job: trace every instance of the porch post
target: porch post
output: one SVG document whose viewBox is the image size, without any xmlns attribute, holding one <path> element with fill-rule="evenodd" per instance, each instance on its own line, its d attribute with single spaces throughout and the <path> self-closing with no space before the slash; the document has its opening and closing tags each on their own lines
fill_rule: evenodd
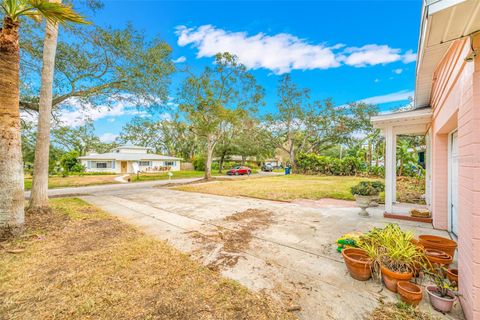
<svg viewBox="0 0 480 320">
<path fill-rule="evenodd" d="M 385 159 L 384 168 L 385 166 L 385 211 L 388 213 L 393 213 L 393 204 L 396 199 L 396 140 L 396 136 L 394 130 L 392 126 L 385 127 L 385 137 L 386 149 L 384 157 Z"/>
</svg>

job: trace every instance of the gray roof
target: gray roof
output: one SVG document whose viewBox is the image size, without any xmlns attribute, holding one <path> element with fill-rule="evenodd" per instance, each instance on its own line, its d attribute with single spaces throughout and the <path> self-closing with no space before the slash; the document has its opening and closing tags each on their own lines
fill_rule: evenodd
<svg viewBox="0 0 480 320">
<path fill-rule="evenodd" d="M 174 157 L 154 154 L 138 153 L 127 153 L 109 152 L 111 153 L 96 154 L 88 155 L 79 157 L 79 159 L 88 160 L 110 160 L 129 161 L 152 160 L 181 160 L 181 158 Z"/>
<path fill-rule="evenodd" d="M 115 148 L 110 151 L 125 149 L 130 149 L 147 150 L 152 150 L 154 149 L 150 147 L 146 147 L 131 145 L 122 145 L 120 146 Z"/>
</svg>

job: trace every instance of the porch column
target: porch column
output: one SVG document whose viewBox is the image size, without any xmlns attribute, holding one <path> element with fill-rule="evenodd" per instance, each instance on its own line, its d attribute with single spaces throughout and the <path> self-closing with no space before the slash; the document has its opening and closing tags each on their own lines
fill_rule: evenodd
<svg viewBox="0 0 480 320">
<path fill-rule="evenodd" d="M 385 166 L 385 211 L 388 213 L 393 213 L 393 204 L 396 200 L 396 135 L 392 126 L 387 126 L 385 129 L 385 138 L 386 148 L 384 157 L 385 161 L 384 168 Z"/>
</svg>

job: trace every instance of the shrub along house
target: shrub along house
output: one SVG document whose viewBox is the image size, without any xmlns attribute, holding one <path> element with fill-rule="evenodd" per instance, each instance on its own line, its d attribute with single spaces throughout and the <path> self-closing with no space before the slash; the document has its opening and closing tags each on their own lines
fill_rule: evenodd
<svg viewBox="0 0 480 320">
<path fill-rule="evenodd" d="M 417 134 L 426 136 L 426 200 L 432 215 L 434 228 L 448 230 L 458 242 L 458 259 L 460 299 L 467 319 L 480 319 L 480 32 L 480 0 L 426 0 L 423 8 L 416 71 L 415 106 L 413 110 L 380 115 L 370 119 L 375 127 L 381 129 L 386 139 L 385 190 L 386 213 L 394 213 L 396 196 L 396 136 L 404 134 Z"/>
<path fill-rule="evenodd" d="M 135 146 L 122 146 L 111 150 L 111 152 L 100 154 L 91 154 L 79 157 L 81 164 L 86 168 L 86 172 L 101 172 L 124 173 L 135 173 L 139 170 L 141 172 L 180 171 L 180 158 L 173 157 L 149 153 L 150 148 Z"/>
</svg>

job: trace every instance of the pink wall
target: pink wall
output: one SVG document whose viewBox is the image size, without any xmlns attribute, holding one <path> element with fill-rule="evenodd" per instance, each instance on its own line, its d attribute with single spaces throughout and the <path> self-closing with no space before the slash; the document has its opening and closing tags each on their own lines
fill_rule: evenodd
<svg viewBox="0 0 480 320">
<path fill-rule="evenodd" d="M 432 89 L 431 104 L 434 111 L 432 126 L 432 206 L 434 226 L 441 229 L 448 229 L 448 134 L 458 128 L 459 162 L 459 174 L 458 232 L 458 250 L 459 286 L 462 296 L 461 300 L 467 319 L 480 319 L 480 55 L 471 62 L 466 62 L 465 58 L 470 52 L 471 43 L 469 38 L 454 42 L 448 52 L 436 70 Z M 480 48 L 480 36 L 476 36 L 473 42 L 475 48 Z"/>
</svg>

